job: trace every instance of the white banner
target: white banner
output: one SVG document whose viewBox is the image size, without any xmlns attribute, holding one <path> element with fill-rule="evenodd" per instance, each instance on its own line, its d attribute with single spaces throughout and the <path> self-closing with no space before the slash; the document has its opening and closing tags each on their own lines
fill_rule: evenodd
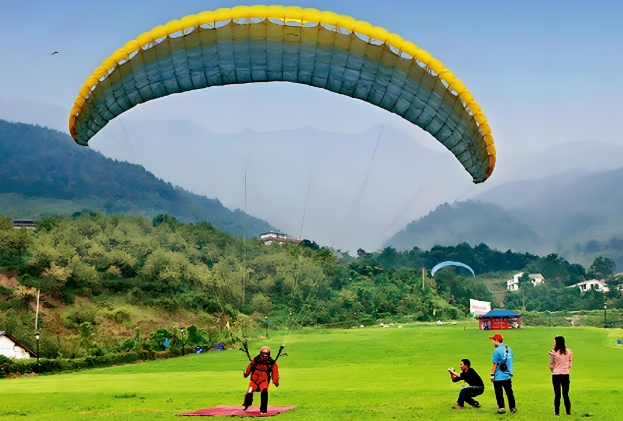
<svg viewBox="0 0 623 421">
<path fill-rule="evenodd" d="M 491 306 L 490 302 L 481 301 L 477 300 L 470 299 L 470 314 L 474 316 L 478 315 L 479 316 L 487 313 L 491 310 Z"/>
</svg>

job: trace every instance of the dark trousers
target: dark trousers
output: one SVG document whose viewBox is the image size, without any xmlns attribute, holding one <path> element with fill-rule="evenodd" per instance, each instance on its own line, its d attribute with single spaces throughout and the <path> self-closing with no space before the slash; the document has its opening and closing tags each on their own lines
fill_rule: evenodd
<svg viewBox="0 0 623 421">
<path fill-rule="evenodd" d="M 555 396 L 554 401 L 555 414 L 559 414 L 560 407 L 561 393 L 562 388 L 562 394 L 567 415 L 571 413 L 571 404 L 568 393 L 569 393 L 570 379 L 569 374 L 566 375 L 552 375 L 552 381 L 554 389 Z"/>
<path fill-rule="evenodd" d="M 509 408 L 511 409 L 516 407 L 515 400 L 512 388 L 512 380 L 508 380 L 494 381 L 494 389 L 498 408 L 505 408 L 505 404 L 503 391 L 505 392 L 508 400 Z"/>
<path fill-rule="evenodd" d="M 472 398 L 474 397 L 483 394 L 484 390 L 484 387 L 476 386 L 469 386 L 471 387 L 462 388 L 457 401 L 457 405 L 464 406 L 465 402 L 472 406 L 480 404 Z"/>
<path fill-rule="evenodd" d="M 267 412 L 268 402 L 268 391 L 269 390 L 265 389 L 261 391 L 261 396 L 260 411 L 261 413 L 265 413 Z M 252 405 L 253 401 L 253 393 L 251 392 L 252 393 L 247 393 L 245 396 L 243 405 L 245 410 Z"/>
</svg>

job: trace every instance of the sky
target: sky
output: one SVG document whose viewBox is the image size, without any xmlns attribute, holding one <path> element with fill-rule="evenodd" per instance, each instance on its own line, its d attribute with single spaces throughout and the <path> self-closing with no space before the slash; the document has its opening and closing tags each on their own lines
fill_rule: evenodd
<svg viewBox="0 0 623 421">
<path fill-rule="evenodd" d="M 623 24 L 623 1 L 525 1 L 519 2 L 442 0 L 433 2 L 388 0 L 382 1 L 341 1 L 304 1 L 297 5 L 346 14 L 385 28 L 429 51 L 465 83 L 481 106 L 491 125 L 498 152 L 498 167 L 504 167 L 515 156 L 570 142 L 607 142 L 623 145 L 616 121 L 623 108 L 620 103 L 623 87 L 618 81 L 623 69 Z M 0 72 L 0 106 L 15 119 L 29 122 L 44 121 L 51 127 L 63 129 L 75 97 L 84 81 L 100 63 L 114 51 L 139 34 L 168 21 L 204 11 L 244 4 L 239 1 L 144 1 L 0 0 L 0 36 L 4 39 Z M 211 133 L 228 134 L 248 131 L 265 132 L 310 128 L 331 133 L 373 133 L 376 128 L 386 126 L 398 129 L 422 146 L 440 153 L 445 151 L 431 136 L 399 117 L 365 103 L 309 87 L 282 83 L 270 83 L 212 88 L 168 97 L 136 107 L 122 116 L 123 121 L 144 122 L 148 121 L 187 120 Z M 103 132 L 94 138 L 93 147 L 108 155 L 141 163 L 141 157 L 127 154 L 123 145 L 114 146 Z M 212 191 L 194 186 L 190 176 L 177 180 L 182 186 L 202 194 Z M 388 209 L 383 226 L 400 211 L 402 205 Z M 363 149 L 368 152 L 375 135 L 367 134 Z M 228 207 L 241 207 L 241 200 L 223 200 Z M 409 198 L 411 193 L 396 191 L 398 196 Z M 461 183 L 457 197 L 465 193 Z M 180 140 L 178 147 L 191 147 Z M 429 208 L 434 207 L 436 199 L 431 199 Z M 350 193 L 358 187 L 348 186 Z"/>
<path fill-rule="evenodd" d="M 465 82 L 487 115 L 499 150 L 537 149 L 543 146 L 570 141 L 603 140 L 623 142 L 612 123 L 621 110 L 620 101 L 623 85 L 617 82 L 623 68 L 623 56 L 621 52 L 623 3 L 616 1 L 533 1 L 511 2 L 487 1 L 424 1 L 342 1 L 305 1 L 299 5 L 349 15 L 383 27 L 428 50 Z M 3 42 L 3 56 L 12 64 L 0 66 L 0 97 L 6 99 L 26 99 L 48 103 L 69 110 L 78 91 L 93 69 L 118 48 L 141 33 L 167 21 L 202 11 L 244 4 L 238 1 L 136 1 L 130 0 L 86 1 L 0 0 L 0 35 L 11 42 Z M 126 117 L 132 119 L 188 119 L 196 121 L 215 132 L 236 132 L 246 128 L 264 131 L 311 126 L 332 131 L 355 132 L 380 124 L 390 124 L 418 133 L 417 129 L 382 110 L 311 88 L 259 84 L 239 89 L 230 87 L 209 89 L 192 96 L 176 96 L 139 107 Z"/>
</svg>

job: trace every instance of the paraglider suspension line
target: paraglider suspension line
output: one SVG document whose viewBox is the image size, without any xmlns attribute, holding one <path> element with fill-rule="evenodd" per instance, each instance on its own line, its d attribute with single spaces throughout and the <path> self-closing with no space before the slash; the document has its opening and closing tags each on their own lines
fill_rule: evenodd
<svg viewBox="0 0 623 421">
<path fill-rule="evenodd" d="M 372 167 L 373 162 L 376 154 L 381 137 L 384 130 L 384 126 L 382 126 L 381 130 L 378 136 L 375 147 L 366 175 L 364 183 L 361 189 L 351 206 L 345 217 L 348 218 L 352 212 L 354 208 L 363 195 L 364 192 L 367 185 L 368 180 Z M 339 235 L 335 238 L 339 240 L 341 233 L 341 229 Z M 335 242 L 334 239 L 332 247 L 334 246 Z M 342 223 L 342 231 L 344 225 Z"/>
<path fill-rule="evenodd" d="M 132 145 L 126 130 L 120 117 L 119 120 L 125 136 L 131 149 L 133 154 L 135 157 L 136 159 L 136 155 L 135 153 Z"/>
<path fill-rule="evenodd" d="M 311 174 L 310 172 L 310 176 L 309 178 L 307 192 L 302 220 L 299 238 L 302 238 L 302 233 L 303 231 L 307 207 L 310 194 L 310 189 L 313 172 L 313 169 Z"/>
</svg>

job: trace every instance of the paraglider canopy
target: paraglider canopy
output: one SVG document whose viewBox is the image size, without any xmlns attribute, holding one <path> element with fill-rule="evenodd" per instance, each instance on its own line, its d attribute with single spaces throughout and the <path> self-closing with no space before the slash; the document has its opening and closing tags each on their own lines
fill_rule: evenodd
<svg viewBox="0 0 623 421">
<path fill-rule="evenodd" d="M 139 104 L 173 94 L 220 85 L 278 81 L 304 84 L 359 99 L 396 114 L 427 131 L 454 154 L 476 184 L 485 181 L 495 168 L 496 156 L 491 129 L 483 112 L 471 93 L 455 75 L 429 53 L 396 34 L 348 16 L 291 6 L 267 6 L 257 5 L 220 9 L 187 16 L 156 27 L 127 43 L 102 62 L 87 79 L 74 102 L 69 119 L 69 132 L 78 144 L 86 146 L 91 138 L 112 119 Z"/>
<path fill-rule="evenodd" d="M 475 274 L 472 268 L 465 264 L 460 262 L 448 261 L 444 261 L 434 266 L 431 272 L 431 276 L 434 276 L 435 274 L 438 270 L 448 266 L 456 266 L 465 268 L 469 270 L 475 278 Z"/>
</svg>

